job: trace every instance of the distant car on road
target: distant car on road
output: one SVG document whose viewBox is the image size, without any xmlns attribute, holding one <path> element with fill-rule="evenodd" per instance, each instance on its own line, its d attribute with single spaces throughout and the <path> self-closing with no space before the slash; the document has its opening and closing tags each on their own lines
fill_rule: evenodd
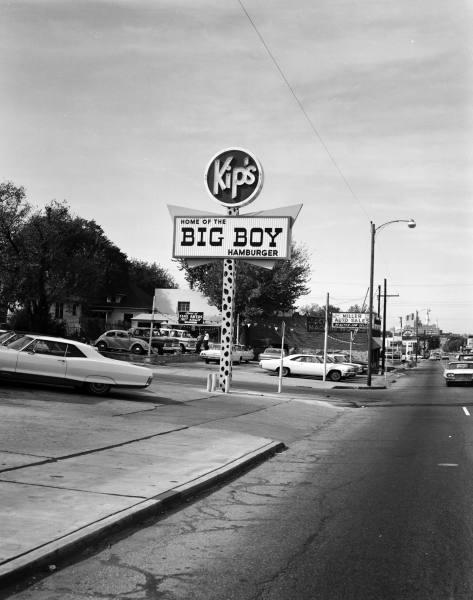
<svg viewBox="0 0 473 600">
<path fill-rule="evenodd" d="M 448 387 L 459 383 L 468 384 L 473 382 L 473 356 L 467 361 L 457 361 L 448 363 L 444 370 L 443 376 Z"/>
<path fill-rule="evenodd" d="M 308 376 L 323 377 L 324 373 L 324 362 L 319 356 L 310 354 L 295 354 L 283 358 L 281 376 L 297 375 Z M 326 363 L 326 378 L 332 381 L 336 382 L 342 379 L 354 377 L 356 376 L 355 368 L 344 364 Z M 259 364 L 261 368 L 275 373 L 279 373 L 281 363 L 281 359 L 268 359 L 261 360 Z"/>
<path fill-rule="evenodd" d="M 130 352 L 136 354 L 147 354 L 149 346 L 145 340 L 132 336 L 131 332 L 124 330 L 110 330 L 105 332 L 95 340 L 93 345 L 97 347 L 99 351 L 115 351 Z"/>
<path fill-rule="evenodd" d="M 145 367 L 107 358 L 101 355 L 95 347 L 68 339 L 36 335 L 25 335 L 15 341 L 0 352 L 0 377 L 8 379 L 82 388 L 94 395 L 103 395 L 109 392 L 112 387 L 135 388 L 145 388 L 150 385 L 153 377 L 152 371 Z"/>
</svg>

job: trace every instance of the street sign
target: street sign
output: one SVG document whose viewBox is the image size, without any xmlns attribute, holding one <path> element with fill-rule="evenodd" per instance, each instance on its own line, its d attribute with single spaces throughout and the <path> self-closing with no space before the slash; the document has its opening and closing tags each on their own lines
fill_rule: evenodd
<svg viewBox="0 0 473 600">
<path fill-rule="evenodd" d="M 290 258 L 291 218 L 285 216 L 264 217 L 258 216 L 250 217 L 240 216 L 236 217 L 226 216 L 219 217 L 213 216 L 176 216 L 174 220 L 173 258 L 200 258 L 265 259 L 280 260 Z"/>
<path fill-rule="evenodd" d="M 261 190 L 263 182 L 263 170 L 258 160 L 249 151 L 238 148 L 232 148 L 220 152 L 212 158 L 207 168 L 205 176 L 206 186 L 212 198 L 222 205 L 228 208 L 237 208 L 247 205 L 257 197 Z"/>
</svg>

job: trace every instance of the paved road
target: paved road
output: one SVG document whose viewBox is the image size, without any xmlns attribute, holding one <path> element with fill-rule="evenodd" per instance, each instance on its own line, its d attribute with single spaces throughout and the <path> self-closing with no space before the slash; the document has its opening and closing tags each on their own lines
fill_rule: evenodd
<svg viewBox="0 0 473 600">
<path fill-rule="evenodd" d="M 445 388 L 441 376 L 441 364 L 424 361 L 389 390 L 330 390 L 330 400 L 356 399 L 359 408 L 339 408 L 319 427 L 311 427 L 302 401 L 298 436 L 292 427 L 288 450 L 186 507 L 112 541 L 108 547 L 96 548 L 73 564 L 10 596 L 18 600 L 150 599 L 183 600 L 465 600 L 473 598 L 472 472 L 473 462 L 473 401 L 472 388 Z M 268 429 L 263 410 L 258 417 L 259 427 Z M 283 440 L 284 423 L 277 424 Z"/>
</svg>

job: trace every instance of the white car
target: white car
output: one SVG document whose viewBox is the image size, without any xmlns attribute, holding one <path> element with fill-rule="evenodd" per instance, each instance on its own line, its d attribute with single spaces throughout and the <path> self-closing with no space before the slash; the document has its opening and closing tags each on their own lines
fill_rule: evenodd
<svg viewBox="0 0 473 600">
<path fill-rule="evenodd" d="M 36 335 L 25 335 L 3 349 L 0 355 L 0 377 L 7 379 L 38 382 L 82 388 L 95 395 L 105 395 L 112 387 L 133 388 L 147 388 L 153 379 L 153 372 L 145 367 L 107 358 L 101 355 L 96 348 L 83 343 L 61 338 Z"/>
<path fill-rule="evenodd" d="M 294 354 L 283 358 L 282 363 L 282 376 L 297 375 L 323 377 L 324 373 L 324 366 L 323 359 L 316 355 L 310 354 Z M 326 378 L 335 382 L 345 378 L 355 377 L 356 373 L 355 368 L 341 363 L 339 364 L 326 362 Z M 260 361 L 259 366 L 264 369 L 272 372 L 279 373 L 281 359 L 268 359 Z"/>
<path fill-rule="evenodd" d="M 339 354 L 329 353 L 327 357 L 328 362 L 334 362 L 338 364 L 346 364 L 353 367 L 357 374 L 362 374 L 363 368 L 361 364 L 357 363 L 351 363 L 344 354 Z M 323 359 L 323 355 L 319 355 Z"/>
<path fill-rule="evenodd" d="M 451 362 L 445 367 L 443 375 L 447 386 L 451 386 L 458 383 L 462 383 L 465 384 L 473 382 L 473 357 L 467 361 L 463 360 L 461 361 Z"/>
<path fill-rule="evenodd" d="M 232 362 L 235 364 L 239 364 L 242 362 L 248 362 L 254 359 L 254 354 L 253 350 L 248 350 L 245 346 L 238 344 L 234 344 L 232 348 Z M 208 350 L 202 350 L 200 353 L 200 357 L 204 359 L 207 364 L 211 362 L 220 362 L 221 345 L 218 343 L 210 342 Z"/>
</svg>

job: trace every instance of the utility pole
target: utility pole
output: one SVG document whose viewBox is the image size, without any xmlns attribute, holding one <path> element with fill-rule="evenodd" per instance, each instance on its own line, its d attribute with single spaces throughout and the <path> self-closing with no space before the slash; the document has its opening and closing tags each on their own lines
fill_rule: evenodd
<svg viewBox="0 0 473 600">
<path fill-rule="evenodd" d="M 399 297 L 399 294 L 393 294 L 387 295 L 387 281 L 385 277 L 384 282 L 384 292 L 382 295 L 384 300 L 383 305 L 383 320 L 382 343 L 382 374 L 386 373 L 385 372 L 385 363 L 386 335 L 386 326 L 387 304 L 387 297 Z M 402 316 L 401 319 L 401 330 L 402 328 Z"/>
</svg>

